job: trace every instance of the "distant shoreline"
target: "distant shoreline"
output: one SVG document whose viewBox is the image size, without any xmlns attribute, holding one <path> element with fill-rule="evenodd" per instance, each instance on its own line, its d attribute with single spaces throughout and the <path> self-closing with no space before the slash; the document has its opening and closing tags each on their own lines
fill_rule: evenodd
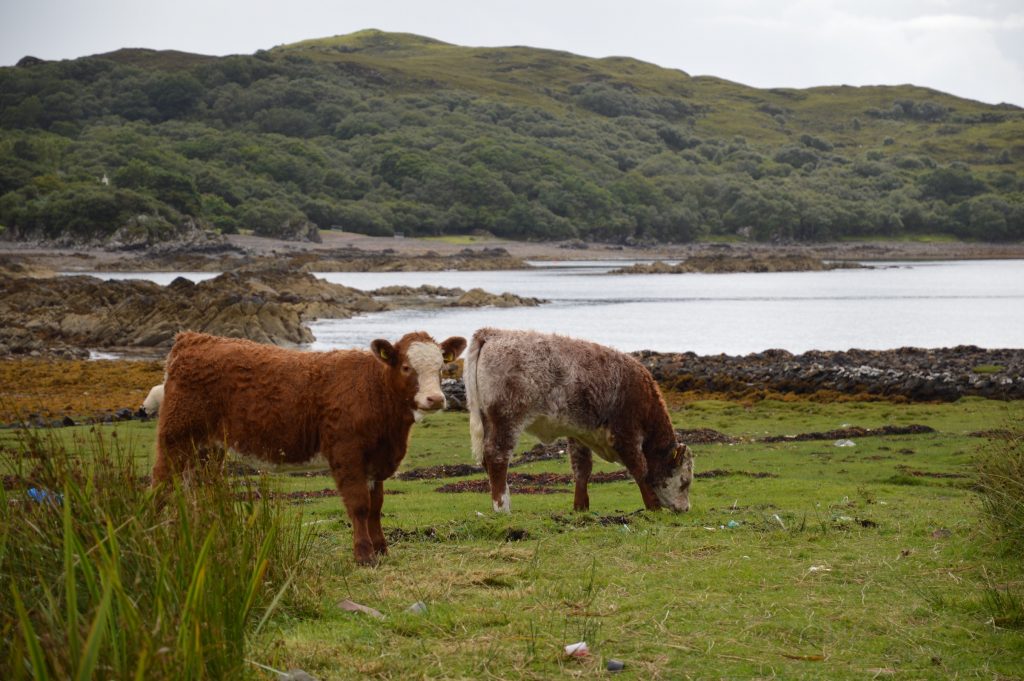
<svg viewBox="0 0 1024 681">
<path fill-rule="evenodd" d="M 223 250 L 193 251 L 186 245 L 176 249 L 174 244 L 162 245 L 157 254 L 140 251 L 114 251 L 98 247 L 55 247 L 30 243 L 0 241 L 0 259 L 20 263 L 37 272 L 129 271 L 222 271 L 255 262 L 302 262 L 306 270 L 315 270 L 318 263 L 337 262 L 339 257 L 391 260 L 390 269 L 450 269 L 479 270 L 515 268 L 514 260 L 564 261 L 597 260 L 648 261 L 666 260 L 677 261 L 696 256 L 724 255 L 757 257 L 799 255 L 831 261 L 909 261 L 999 259 L 1024 259 L 1024 243 L 996 243 L 881 241 L 770 244 L 742 242 L 640 245 L 590 244 L 578 241 L 546 242 L 512 241 L 490 237 L 440 238 L 436 239 L 380 237 L 337 231 L 322 231 L 322 243 L 285 241 L 244 235 L 226 235 Z"/>
</svg>

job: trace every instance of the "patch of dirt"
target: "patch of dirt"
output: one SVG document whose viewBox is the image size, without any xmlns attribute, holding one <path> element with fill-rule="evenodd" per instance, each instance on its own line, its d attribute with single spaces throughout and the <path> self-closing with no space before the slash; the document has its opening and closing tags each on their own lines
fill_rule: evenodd
<svg viewBox="0 0 1024 681">
<path fill-rule="evenodd" d="M 324 488 L 319 490 L 276 491 L 264 492 L 256 489 L 237 492 L 235 496 L 240 500 L 269 499 L 273 500 L 282 499 L 294 502 L 298 502 L 324 498 L 340 498 L 337 488 Z M 396 490 L 385 490 L 385 495 L 397 495 L 404 493 Z"/>
<path fill-rule="evenodd" d="M 522 494 L 538 494 L 567 493 L 570 490 L 554 487 L 556 485 L 565 485 L 571 482 L 571 477 L 565 474 L 547 473 L 508 473 L 507 480 L 510 491 Z M 476 492 L 488 492 L 490 488 L 488 479 L 478 479 L 455 482 L 439 487 L 435 491 L 443 493 Z"/>
<path fill-rule="evenodd" d="M 539 443 L 529 450 L 523 452 L 517 457 L 511 460 L 509 464 L 510 467 L 516 467 L 539 461 L 561 460 L 566 457 L 566 448 L 568 444 L 567 440 L 563 439 L 559 439 L 550 444 Z"/>
<path fill-rule="evenodd" d="M 439 542 L 452 541 L 458 538 L 458 533 L 450 529 L 438 528 L 434 526 L 421 527 L 410 530 L 399 528 L 384 528 L 385 537 L 389 544 L 405 540 Z M 529 532 L 521 528 L 507 528 L 502 539 L 507 542 L 523 541 L 530 538 Z"/>
<path fill-rule="evenodd" d="M 436 488 L 435 492 L 446 493 L 460 493 L 464 492 L 487 493 L 490 489 L 488 480 L 469 480 L 446 484 Z M 510 474 L 508 484 L 510 491 L 519 494 L 550 494 L 569 493 L 569 489 L 554 487 L 542 484 L 538 485 L 525 484 L 521 482 L 513 482 Z"/>
<path fill-rule="evenodd" d="M 623 470 L 618 471 L 592 474 L 589 482 L 598 484 L 626 480 L 632 480 L 627 471 Z M 567 482 L 575 482 L 571 475 L 566 475 Z"/>
<path fill-rule="evenodd" d="M 901 473 L 915 477 L 922 477 L 944 479 L 961 479 L 971 477 L 965 474 L 926 471 L 913 469 L 903 465 L 899 465 L 895 468 Z"/>
<path fill-rule="evenodd" d="M 645 511 L 642 509 L 628 514 L 608 515 L 568 513 L 557 513 L 551 515 L 551 519 L 558 524 L 576 527 L 582 527 L 591 525 L 612 526 L 619 526 L 632 524 L 636 518 L 642 515 Z"/>
<path fill-rule="evenodd" d="M 703 428 L 699 429 L 676 429 L 675 431 L 678 441 L 691 445 L 706 444 L 734 444 L 740 442 L 740 439 L 709 428 Z"/>
<path fill-rule="evenodd" d="M 480 473 L 484 472 L 482 467 L 466 464 L 452 464 L 412 469 L 398 474 L 394 477 L 399 480 L 413 480 L 436 479 L 455 477 L 461 477 Z"/>
<path fill-rule="evenodd" d="M 703 479 L 733 476 L 742 476 L 761 479 L 766 478 L 777 478 L 778 474 L 766 472 L 732 471 L 721 469 L 713 469 L 706 471 L 701 471 L 694 474 L 694 477 Z"/>
<path fill-rule="evenodd" d="M 970 436 L 990 439 L 1009 440 L 1024 437 L 1024 431 L 1015 431 L 1007 429 L 990 429 L 992 430 L 976 431 L 967 434 Z"/>
<path fill-rule="evenodd" d="M 822 432 L 813 432 L 794 435 L 769 436 L 757 440 L 764 443 L 847 439 L 877 436 L 900 435 L 932 433 L 936 431 L 927 425 L 912 424 L 907 426 L 885 426 L 874 429 L 858 427 L 852 427 Z"/>
<path fill-rule="evenodd" d="M 385 539 L 390 543 L 406 540 L 419 541 L 433 541 L 435 542 L 448 541 L 454 538 L 452 534 L 443 532 L 432 526 L 422 528 L 418 528 L 411 530 L 407 530 L 400 528 L 384 528 Z"/>
</svg>

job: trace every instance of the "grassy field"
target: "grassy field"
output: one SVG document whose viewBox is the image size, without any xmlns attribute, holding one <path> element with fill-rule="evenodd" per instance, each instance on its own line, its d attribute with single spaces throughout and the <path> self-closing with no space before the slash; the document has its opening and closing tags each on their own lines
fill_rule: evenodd
<svg viewBox="0 0 1024 681">
<path fill-rule="evenodd" d="M 1024 674 L 1024 567 L 988 534 L 973 487 L 973 456 L 991 443 L 978 432 L 1020 427 L 1024 404 L 967 399 L 951 404 L 834 403 L 701 401 L 679 406 L 672 415 L 679 428 L 713 428 L 740 440 L 734 444 L 694 445 L 697 475 L 689 514 L 645 513 L 636 486 L 627 481 L 591 485 L 591 513 L 572 513 L 569 485 L 553 485 L 549 494 L 512 493 L 512 516 L 494 515 L 485 493 L 440 493 L 435 490 L 452 479 L 389 481 L 383 517 L 391 554 L 375 569 L 354 566 L 346 515 L 336 495 L 300 501 L 293 506 L 312 533 L 307 577 L 297 584 L 315 606 L 308 612 L 279 611 L 248 644 L 247 659 L 278 670 L 300 668 L 320 678 L 511 678 L 590 677 L 602 673 L 609 658 L 625 662 L 621 678 L 1021 678 Z M 446 412 L 415 427 L 404 469 L 469 462 L 466 414 Z M 856 426 L 910 425 L 931 425 L 934 433 L 854 439 L 854 446 L 839 447 L 831 440 L 765 443 L 760 438 Z M 133 422 L 95 428 L 129 446 L 141 474 L 150 466 L 154 425 Z M 269 482 L 282 492 L 330 490 L 330 477 L 274 474 Z M 516 473 L 570 473 L 567 460 L 517 466 Z M 383 619 L 345 612 L 337 606 L 344 598 L 378 609 Z M 10 468 L 19 435 L 3 430 L 4 466 Z M 591 655 L 569 659 L 561 648 L 585 639 Z M 53 431 L 70 442 L 88 435 L 88 426 Z M 275 677 L 252 663 L 251 678 Z M 427 605 L 420 615 L 405 610 L 416 601 Z M 603 463 L 595 471 L 616 470 Z"/>
</svg>

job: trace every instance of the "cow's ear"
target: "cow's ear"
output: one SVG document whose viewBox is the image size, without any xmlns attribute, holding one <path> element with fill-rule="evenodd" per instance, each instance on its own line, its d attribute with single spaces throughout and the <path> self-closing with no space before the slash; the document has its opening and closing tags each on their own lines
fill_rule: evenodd
<svg viewBox="0 0 1024 681">
<path fill-rule="evenodd" d="M 693 458 L 692 450 L 690 450 L 688 446 L 682 443 L 677 443 L 673 458 L 675 459 L 684 462 L 688 460 L 692 462 Z"/>
<path fill-rule="evenodd" d="M 454 336 L 445 340 L 441 345 L 442 354 L 443 360 L 447 363 L 454 362 L 466 347 L 467 341 L 462 337 Z"/>
<path fill-rule="evenodd" d="M 389 341 L 382 339 L 377 339 L 372 342 L 370 346 L 373 353 L 376 358 L 387 365 L 394 366 L 397 361 L 397 353 L 394 347 Z"/>
</svg>

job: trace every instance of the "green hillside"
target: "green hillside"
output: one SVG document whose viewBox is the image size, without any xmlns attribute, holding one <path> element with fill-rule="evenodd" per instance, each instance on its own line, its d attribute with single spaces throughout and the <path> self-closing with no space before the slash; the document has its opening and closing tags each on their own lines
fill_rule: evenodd
<svg viewBox="0 0 1024 681">
<path fill-rule="evenodd" d="M 805 240 L 945 234 L 967 239 L 1021 240 L 1024 233 L 1024 110 L 1010 105 L 991 106 L 916 86 L 761 90 L 711 77 L 698 77 L 627 58 L 592 59 L 538 48 L 463 48 L 419 36 L 368 31 L 220 58 L 178 52 L 131 49 L 69 61 L 34 63 L 0 69 L 0 222 L 9 238 L 103 239 L 120 228 L 160 238 L 189 223 L 276 236 L 302 233 L 309 223 L 375 234 L 455 235 L 482 229 L 509 238 L 685 241 L 702 238 Z"/>
</svg>

